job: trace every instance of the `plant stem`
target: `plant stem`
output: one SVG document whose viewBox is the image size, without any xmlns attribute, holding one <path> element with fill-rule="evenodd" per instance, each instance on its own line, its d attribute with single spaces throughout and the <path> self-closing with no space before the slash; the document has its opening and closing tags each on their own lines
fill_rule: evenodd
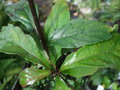
<svg viewBox="0 0 120 90">
<path fill-rule="evenodd" d="M 46 47 L 46 42 L 43 29 L 40 25 L 39 21 L 39 17 L 38 19 L 35 7 L 34 2 L 33 0 L 28 0 L 29 4 L 32 14 L 35 24 L 37 29 L 36 32 L 39 36 L 43 47 L 46 52 L 47 52 L 47 53 L 49 57 L 49 52 L 47 46 Z"/>
<path fill-rule="evenodd" d="M 73 88 L 65 78 L 64 80 L 64 76 L 63 78 L 62 74 L 58 75 L 61 77 L 68 86 L 70 88 L 73 90 L 74 90 L 74 86 Z"/>
</svg>

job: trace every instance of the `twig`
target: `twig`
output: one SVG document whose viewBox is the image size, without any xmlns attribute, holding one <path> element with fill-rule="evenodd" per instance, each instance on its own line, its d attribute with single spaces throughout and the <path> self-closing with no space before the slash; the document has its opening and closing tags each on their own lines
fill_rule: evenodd
<svg viewBox="0 0 120 90">
<path fill-rule="evenodd" d="M 15 90 L 17 84 L 19 80 L 19 74 L 17 74 L 16 77 L 16 79 L 11 89 L 11 90 Z M 25 69 L 25 68 L 27 64 L 25 63 L 22 67 L 22 69 L 19 73 L 24 69 Z"/>
<path fill-rule="evenodd" d="M 19 79 L 17 74 L 17 79 L 15 81 L 14 85 L 13 85 L 11 90 L 15 90 L 16 85 Z"/>
<path fill-rule="evenodd" d="M 58 75 L 61 77 L 68 86 L 69 87 L 73 90 L 74 90 L 74 86 L 73 88 L 65 78 L 64 80 L 64 76 L 63 78 L 62 74 Z"/>
<path fill-rule="evenodd" d="M 46 52 L 47 52 L 47 53 L 49 57 L 49 52 L 47 46 L 46 47 L 46 42 L 44 34 L 44 32 L 41 26 L 40 27 L 39 18 L 37 16 L 36 9 L 35 8 L 34 1 L 32 0 L 28 0 L 29 4 L 33 17 L 37 30 L 36 31 L 39 36 L 43 47 Z"/>
</svg>

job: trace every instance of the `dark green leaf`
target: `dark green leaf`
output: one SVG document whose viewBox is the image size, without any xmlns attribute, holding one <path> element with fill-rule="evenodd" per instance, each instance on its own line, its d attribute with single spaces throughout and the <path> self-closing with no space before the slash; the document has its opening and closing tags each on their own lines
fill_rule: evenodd
<svg viewBox="0 0 120 90">
<path fill-rule="evenodd" d="M 54 90 L 72 90 L 68 87 L 67 87 L 66 83 L 63 81 L 64 80 L 59 77 L 56 77 L 55 80 L 55 86 Z"/>
<path fill-rule="evenodd" d="M 76 48 L 86 45 L 95 43 L 100 42 L 104 40 L 107 40 L 111 38 L 113 36 L 110 34 L 111 28 L 109 27 L 105 24 L 94 21 L 82 19 L 75 19 L 77 20 L 73 20 L 62 28 L 55 31 L 51 37 L 50 38 L 51 40 L 49 41 L 49 45 L 52 46 L 58 45 L 62 47 L 63 48 Z"/>
<path fill-rule="evenodd" d="M 3 59 L 1 60 L 0 61 L 0 80 L 9 76 L 11 76 L 19 73 L 20 71 L 21 69 L 22 71 L 22 68 L 25 63 L 23 60 L 19 59 Z"/>
<path fill-rule="evenodd" d="M 4 4 L 0 4 L 0 29 L 2 28 L 2 25 L 4 25 L 4 24 L 8 23 L 9 20 L 7 15 L 5 11 L 5 7 L 4 7 Z M 0 31 L 1 31 L 1 30 Z"/>
<path fill-rule="evenodd" d="M 1 79 L 2 83 L 0 83 L 0 90 L 7 90 L 9 87 L 10 84 L 11 87 L 11 83 L 8 85 L 6 85 L 10 82 L 11 79 L 12 81 L 12 76 L 7 76 L 9 77 L 3 78 L 2 77 L 3 81 Z M 6 87 L 7 86 L 7 89 L 5 89 Z M 13 83 L 12 84 L 13 86 Z"/>
<path fill-rule="evenodd" d="M 120 42 L 119 38 L 120 40 L 120 35 L 118 34 L 114 34 L 114 38 L 111 39 L 107 41 L 103 41 L 103 42 L 91 45 L 85 46 L 81 48 L 76 52 L 71 54 L 67 57 L 60 70 L 63 72 L 65 72 L 65 74 L 69 74 L 69 72 L 72 72 L 72 74 L 69 75 L 76 76 L 76 74 L 79 74 L 77 76 L 83 74 L 83 72 L 83 71 L 81 71 L 82 70 L 84 70 L 85 73 L 86 71 L 87 73 L 91 67 L 91 69 L 103 68 L 108 67 L 120 69 Z M 87 69 L 83 69 L 84 66 Z M 78 73 L 76 71 L 78 68 Z M 73 73 L 74 71 L 77 73 Z M 81 73 L 79 72 L 80 69 Z M 90 73 L 86 74 L 88 75 Z"/>
<path fill-rule="evenodd" d="M 7 13 L 13 21 L 18 21 L 22 23 L 24 26 L 25 24 L 26 30 L 30 31 L 31 30 L 36 29 L 35 25 L 31 12 L 28 2 L 24 0 L 20 0 L 20 1 L 7 7 L 6 10 Z M 38 8 L 36 6 L 36 12 Z"/>
<path fill-rule="evenodd" d="M 2 28 L 2 32 L 0 34 L 0 52 L 3 52 L 9 54 L 16 54 L 23 57 L 27 60 L 35 64 L 41 64 L 49 68 L 50 68 L 50 63 L 49 65 L 48 57 L 44 54 L 46 54 L 44 50 L 42 48 L 39 50 L 34 40 L 30 35 L 24 34 L 20 28 L 18 27 L 14 27 L 14 26 L 10 24 L 6 27 L 4 27 Z"/>
<path fill-rule="evenodd" d="M 49 17 L 48 18 L 45 24 L 45 34 L 47 38 L 48 40 L 49 38 L 53 32 L 67 24 L 70 20 L 70 15 L 68 6 L 66 2 L 64 1 L 66 0 L 61 0 L 57 1 L 55 5 L 53 7 Z"/>
<path fill-rule="evenodd" d="M 2 26 L 2 16 L 0 14 L 0 30 Z"/>
<path fill-rule="evenodd" d="M 19 79 L 20 83 L 22 86 L 22 87 L 26 87 L 27 85 L 31 85 L 40 80 L 44 78 L 50 74 L 51 72 L 48 70 L 41 70 L 35 67 L 30 67 L 32 68 L 27 68 L 20 73 Z"/>
</svg>

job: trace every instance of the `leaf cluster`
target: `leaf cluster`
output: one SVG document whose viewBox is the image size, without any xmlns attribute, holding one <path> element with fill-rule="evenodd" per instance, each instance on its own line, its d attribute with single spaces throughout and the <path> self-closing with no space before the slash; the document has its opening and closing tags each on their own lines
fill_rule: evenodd
<svg viewBox="0 0 120 90">
<path fill-rule="evenodd" d="M 76 78 L 82 77 L 86 76 L 91 75 L 96 72 L 99 68 L 114 68 L 118 70 L 120 70 L 120 39 L 119 41 L 120 36 L 118 32 L 113 30 L 115 29 L 103 23 L 95 21 L 89 20 L 88 20 L 81 18 L 73 20 L 70 19 L 70 14 L 68 6 L 65 0 L 61 0 L 57 1 L 53 7 L 49 16 L 45 23 L 44 29 L 44 33 L 46 41 L 46 44 L 49 54 L 43 48 L 41 40 L 39 40 L 37 34 L 31 33 L 36 29 L 28 3 L 28 2 L 22 0 L 6 8 L 6 12 L 12 21 L 16 21 L 21 23 L 24 27 L 24 29 L 29 30 L 30 34 L 26 33 L 25 32 L 21 27 L 13 25 L 14 24 L 8 24 L 7 26 L 3 26 L 0 33 L 0 52 L 3 53 L 10 55 L 15 55 L 19 56 L 24 60 L 31 63 L 30 66 L 21 71 L 19 75 L 19 81 L 22 87 L 24 87 L 32 85 L 36 82 L 37 82 L 47 77 L 51 77 L 53 79 L 54 83 L 54 88 L 51 89 L 58 90 L 69 90 L 74 89 L 68 83 L 68 81 L 66 81 L 66 77 L 68 76 Z M 12 65 L 15 67 L 13 62 L 15 61 L 12 57 L 12 60 L 6 60 L 2 60 L 0 64 L 5 63 L 2 67 L 1 73 L 2 71 L 4 75 L 9 75 L 9 73 L 4 72 L 8 66 L 9 64 L 12 69 Z M 15 69 L 17 74 L 21 69 L 20 67 L 19 69 Z M 69 50 L 65 52 L 64 53 L 65 50 Z"/>
</svg>

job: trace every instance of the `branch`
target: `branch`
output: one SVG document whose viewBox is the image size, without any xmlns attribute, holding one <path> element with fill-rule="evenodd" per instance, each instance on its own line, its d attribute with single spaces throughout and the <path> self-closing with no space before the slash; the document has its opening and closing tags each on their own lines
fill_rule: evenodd
<svg viewBox="0 0 120 90">
<path fill-rule="evenodd" d="M 67 85 L 67 86 L 73 90 L 74 90 L 74 86 L 73 88 L 65 78 L 64 80 L 64 76 L 63 78 L 62 74 L 58 75 L 62 78 Z"/>
<path fill-rule="evenodd" d="M 28 0 L 29 4 L 32 14 L 35 24 L 37 29 L 36 32 L 38 35 L 41 41 L 43 47 L 46 52 L 47 52 L 47 53 L 49 57 L 49 53 L 48 49 L 46 45 L 46 40 L 45 39 L 44 32 L 41 26 L 40 27 L 39 18 L 37 16 L 36 9 L 35 8 L 34 1 L 32 0 Z"/>
</svg>

